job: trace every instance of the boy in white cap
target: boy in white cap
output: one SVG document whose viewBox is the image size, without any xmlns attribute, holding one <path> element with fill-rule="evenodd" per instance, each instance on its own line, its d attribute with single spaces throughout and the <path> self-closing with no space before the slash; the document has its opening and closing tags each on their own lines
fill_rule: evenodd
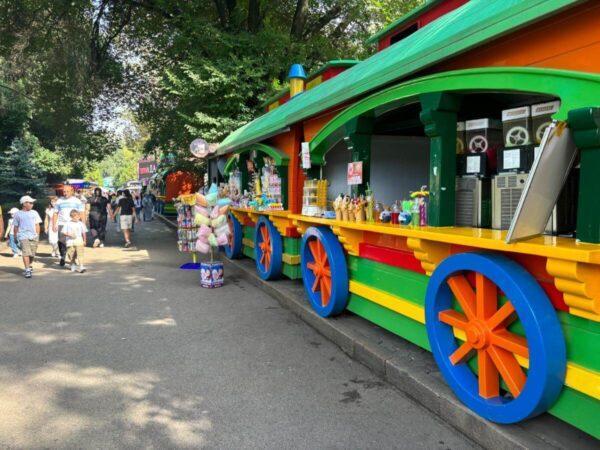
<svg viewBox="0 0 600 450">
<path fill-rule="evenodd" d="M 13 223 L 15 235 L 20 244 L 25 268 L 24 274 L 25 278 L 32 278 L 32 263 L 36 253 L 39 239 L 41 219 L 37 211 L 33 210 L 33 204 L 36 200 L 27 195 L 20 198 L 20 202 L 23 208 L 15 214 Z"/>
</svg>

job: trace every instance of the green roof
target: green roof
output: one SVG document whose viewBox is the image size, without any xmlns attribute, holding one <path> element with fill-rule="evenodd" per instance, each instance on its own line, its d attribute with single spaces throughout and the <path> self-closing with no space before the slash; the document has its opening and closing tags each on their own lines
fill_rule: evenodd
<svg viewBox="0 0 600 450">
<path fill-rule="evenodd" d="M 423 14 L 444 0 L 429 0 L 424 3 L 398 19 L 388 25 L 375 34 L 368 38 L 365 42 L 366 44 L 370 44 L 374 43 L 378 41 L 384 36 L 395 29 L 400 27 L 412 21 L 416 18 Z"/>
<path fill-rule="evenodd" d="M 291 125 L 349 100 L 381 88 L 435 64 L 504 35 L 514 30 L 542 19 L 586 0 L 472 0 L 466 4 L 442 17 L 404 39 L 343 72 L 336 77 L 296 96 L 281 106 L 261 116 L 230 134 L 219 146 L 218 153 L 222 154 L 253 142 L 257 142 L 284 131 Z"/>
</svg>

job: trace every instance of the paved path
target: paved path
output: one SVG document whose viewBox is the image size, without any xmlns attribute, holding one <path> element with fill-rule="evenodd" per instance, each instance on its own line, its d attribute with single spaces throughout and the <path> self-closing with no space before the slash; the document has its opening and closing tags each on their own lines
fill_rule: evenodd
<svg viewBox="0 0 600 450">
<path fill-rule="evenodd" d="M 158 221 L 139 227 L 134 236 L 139 248 L 130 250 L 119 249 L 114 231 L 110 233 L 109 248 L 87 250 L 88 274 L 74 274 L 61 269 L 48 257 L 49 249 L 44 245 L 32 280 L 23 279 L 19 260 L 8 259 L 6 247 L 1 249 L 0 262 L 0 447 L 27 448 L 171 448 L 175 447 L 244 448 L 370 448 L 451 449 L 473 448 L 469 441 L 371 373 L 271 299 L 230 270 L 225 287 L 211 291 L 198 288 L 197 273 L 176 269 L 186 258 L 176 252 L 172 232 Z"/>
</svg>

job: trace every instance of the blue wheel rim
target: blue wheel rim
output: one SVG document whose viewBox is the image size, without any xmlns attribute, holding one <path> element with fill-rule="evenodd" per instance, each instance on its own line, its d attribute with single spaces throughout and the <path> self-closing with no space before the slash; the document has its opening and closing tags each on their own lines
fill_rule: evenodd
<svg viewBox="0 0 600 450">
<path fill-rule="evenodd" d="M 546 295 L 534 278 L 518 264 L 502 255 L 482 253 L 463 253 L 449 257 L 438 266 L 429 281 L 426 297 L 426 327 L 433 355 L 445 379 L 460 400 L 478 414 L 494 422 L 508 424 L 522 421 L 547 411 L 556 401 L 563 387 L 566 368 L 566 351 L 564 337 L 555 311 Z M 487 399 L 479 395 L 478 378 L 465 361 L 453 365 L 449 358 L 458 348 L 452 327 L 440 321 L 440 312 L 453 309 L 454 296 L 448 284 L 448 279 L 466 272 L 479 273 L 492 282 L 510 300 L 525 332 L 529 354 L 529 365 L 524 386 L 516 398 L 501 395 Z"/>
<path fill-rule="evenodd" d="M 230 230 L 232 234 L 229 245 L 222 246 L 226 255 L 230 259 L 236 259 L 240 257 L 242 253 L 242 249 L 243 231 L 241 223 L 237 219 L 231 212 L 228 215 L 228 221 L 230 225 Z"/>
<path fill-rule="evenodd" d="M 258 275 L 264 280 L 271 280 L 279 278 L 282 273 L 283 241 L 281 235 L 269 219 L 262 215 L 256 223 L 254 244 L 255 260 Z M 266 234 L 270 241 L 268 247 L 264 252 L 261 248 Z M 268 253 L 269 257 L 268 263 L 263 259 L 264 253 Z"/>
<path fill-rule="evenodd" d="M 329 317 L 339 314 L 346 308 L 349 294 L 349 282 L 347 264 L 343 249 L 337 238 L 329 228 L 324 226 L 308 228 L 302 237 L 301 260 L 301 265 L 304 287 L 312 307 L 320 317 Z M 310 241 L 316 241 L 320 243 L 325 252 L 327 262 L 331 272 L 331 290 L 328 301 L 324 305 L 320 289 L 312 290 L 316 280 L 315 273 L 309 267 L 316 260 L 311 250 Z"/>
</svg>

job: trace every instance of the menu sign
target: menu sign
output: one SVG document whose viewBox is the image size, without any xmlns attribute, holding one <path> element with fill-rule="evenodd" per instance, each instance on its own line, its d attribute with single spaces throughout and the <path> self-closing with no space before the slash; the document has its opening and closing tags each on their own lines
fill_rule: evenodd
<svg viewBox="0 0 600 450">
<path fill-rule="evenodd" d="M 348 163 L 347 176 L 347 185 L 357 185 L 362 184 L 363 180 L 363 161 L 355 162 Z"/>
</svg>

